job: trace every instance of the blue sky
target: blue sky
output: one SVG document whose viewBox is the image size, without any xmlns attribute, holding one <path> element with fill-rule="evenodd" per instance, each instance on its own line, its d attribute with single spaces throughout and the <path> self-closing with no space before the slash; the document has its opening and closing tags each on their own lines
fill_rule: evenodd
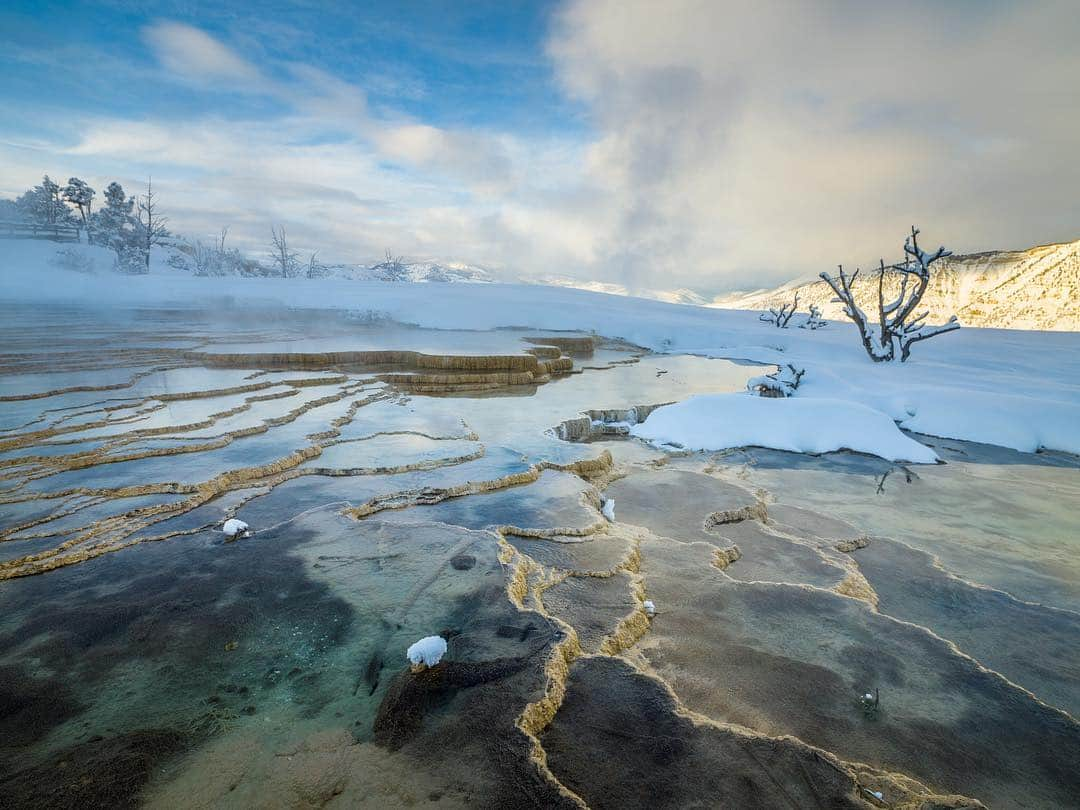
<svg viewBox="0 0 1080 810">
<path fill-rule="evenodd" d="M 555 274 L 617 282 L 632 288 L 688 286 L 706 291 L 758 287 L 833 266 L 892 256 L 911 222 L 960 251 L 1015 247 L 1080 237 L 1079 164 L 1074 155 L 1080 132 L 1080 17 L 1069 0 L 1040 0 L 1024 4 L 914 0 L 906 4 L 865 4 L 853 0 L 730 2 L 715 0 L 560 0 L 556 2 L 427 2 L 355 3 L 5 3 L 0 17 L 0 195 L 16 195 L 46 172 L 57 178 L 80 175 L 100 190 L 113 178 L 132 188 L 151 173 L 176 230 L 203 239 L 228 224 L 235 242 L 254 254 L 264 250 L 271 223 L 287 225 L 295 241 L 329 261 L 363 261 L 390 249 L 411 257 L 468 261 L 514 276 Z"/>
<path fill-rule="evenodd" d="M 28 116 L 51 112 L 136 114 L 175 117 L 230 109 L 236 116 L 269 113 L 265 101 L 220 87 L 212 96 L 198 89 L 172 85 L 165 94 L 155 82 L 140 80 L 140 72 L 158 73 L 157 53 L 143 32 L 163 19 L 192 26 L 229 45 L 272 77 L 288 80 L 283 63 L 306 63 L 365 88 L 372 106 L 386 105 L 439 125 L 498 125 L 513 128 L 579 127 L 573 108 L 558 92 L 543 46 L 553 2 L 427 2 L 309 3 L 118 3 L 13 2 L 0 9 L 0 23 L 7 46 L 0 55 L 5 80 L 4 99 Z M 116 84 L 127 79 L 121 93 Z"/>
</svg>

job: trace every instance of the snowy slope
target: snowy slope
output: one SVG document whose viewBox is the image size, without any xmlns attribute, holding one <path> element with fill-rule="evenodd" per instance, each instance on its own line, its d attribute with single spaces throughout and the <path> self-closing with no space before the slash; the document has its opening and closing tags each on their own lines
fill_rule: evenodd
<svg viewBox="0 0 1080 810">
<path fill-rule="evenodd" d="M 283 307 L 375 312 L 398 321 L 434 328 L 483 329 L 510 326 L 556 330 L 590 330 L 660 351 L 684 352 L 770 363 L 794 363 L 807 370 L 797 397 L 836 400 L 864 405 L 885 414 L 906 428 L 945 437 L 992 443 L 1027 451 L 1045 448 L 1080 453 L 1080 333 L 1023 331 L 967 328 L 920 344 L 907 364 L 874 364 L 865 356 L 852 326 L 838 321 L 823 330 L 779 329 L 759 322 L 757 313 L 681 305 L 539 285 L 489 284 L 410 284 L 334 279 L 226 278 L 94 275 L 57 269 L 42 251 L 12 249 L 13 242 L 0 240 L 0 301 L 23 305 L 91 303 L 118 307 L 158 305 L 185 307 L 223 306 L 226 300 L 243 301 L 251 309 L 265 308 L 269 315 Z"/>
<path fill-rule="evenodd" d="M 629 296 L 672 303 L 696 305 L 702 306 L 709 304 L 709 299 L 693 290 L 682 288 L 674 290 L 663 290 L 647 288 L 630 288 L 616 283 L 593 281 L 582 281 L 566 276 L 548 275 L 526 281 L 530 283 L 569 288 L 614 295 Z"/>
<path fill-rule="evenodd" d="M 488 271 L 477 266 L 454 262 L 442 263 L 431 261 L 402 262 L 403 272 L 397 280 L 401 282 L 424 283 L 490 283 L 495 280 Z M 368 265 L 356 264 L 322 265 L 322 277 L 349 279 L 363 281 L 391 281 L 389 274 L 380 264 Z"/>
<path fill-rule="evenodd" d="M 921 307 L 930 311 L 929 322 L 942 323 L 955 313 L 963 325 L 1021 329 L 1080 330 L 1080 241 L 1062 244 L 1041 246 L 1022 251 L 999 251 L 950 257 L 935 264 L 935 273 Z M 799 293 L 799 309 L 804 312 L 814 303 L 830 318 L 842 318 L 840 304 L 832 303 L 833 293 L 823 281 L 815 280 L 802 283 L 790 283 L 775 289 L 727 296 L 716 300 L 715 305 L 722 308 L 762 310 L 791 302 L 795 291 Z M 870 275 L 856 286 L 857 303 L 867 311 L 873 311 L 877 305 L 876 276 Z M 894 290 L 894 282 L 886 286 Z"/>
</svg>

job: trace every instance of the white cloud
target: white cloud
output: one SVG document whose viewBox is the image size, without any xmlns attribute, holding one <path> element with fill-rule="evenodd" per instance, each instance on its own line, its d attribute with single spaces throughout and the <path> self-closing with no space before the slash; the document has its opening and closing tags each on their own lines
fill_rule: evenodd
<svg viewBox="0 0 1080 810">
<path fill-rule="evenodd" d="M 161 21 L 146 28 L 143 33 L 147 42 L 164 68 L 180 78 L 191 80 L 209 80 L 228 79 L 243 82 L 250 82 L 262 80 L 258 69 L 227 46 L 200 29 L 177 22 Z"/>
<path fill-rule="evenodd" d="M 930 236 L 966 249 L 1024 246 L 1040 240 L 1076 237 L 1080 221 L 1080 163 L 1072 156 L 1080 135 L 1080 16 L 1072 3 L 982 4 L 870 4 L 854 2 L 760 2 L 748 4 L 677 0 L 660 5 L 644 0 L 596 0 L 567 4 L 548 47 L 566 91 L 588 104 L 600 136 L 592 149 L 586 183 L 606 192 L 601 202 L 614 213 L 615 229 L 605 235 L 611 251 L 596 269 L 633 285 L 659 270 L 688 282 L 751 286 L 897 251 L 906 226 L 918 221 Z"/>
</svg>

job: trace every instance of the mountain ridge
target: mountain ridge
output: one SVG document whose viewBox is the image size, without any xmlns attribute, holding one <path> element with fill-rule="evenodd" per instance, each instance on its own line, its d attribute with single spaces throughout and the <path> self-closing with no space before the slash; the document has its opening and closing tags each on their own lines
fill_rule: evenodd
<svg viewBox="0 0 1080 810">
<path fill-rule="evenodd" d="M 1080 331 L 1080 240 L 1036 246 L 1025 250 L 986 251 L 945 257 L 935 264 L 931 281 L 919 309 L 929 311 L 928 322 L 944 322 L 954 313 L 962 324 L 969 326 L 1065 331 Z M 762 310 L 791 303 L 795 293 L 799 294 L 799 311 L 807 311 L 811 305 L 817 306 L 826 318 L 843 319 L 842 305 L 835 302 L 832 290 L 820 279 L 789 282 L 771 289 L 718 296 L 710 305 L 718 308 Z M 871 312 L 877 305 L 877 271 L 863 272 L 855 286 L 856 304 Z M 899 273 L 886 271 L 886 293 L 897 290 Z"/>
</svg>

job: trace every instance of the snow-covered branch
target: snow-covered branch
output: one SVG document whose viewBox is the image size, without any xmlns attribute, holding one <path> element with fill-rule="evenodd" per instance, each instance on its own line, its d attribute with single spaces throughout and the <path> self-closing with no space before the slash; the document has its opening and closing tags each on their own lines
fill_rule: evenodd
<svg viewBox="0 0 1080 810">
<path fill-rule="evenodd" d="M 841 267 L 838 281 L 825 272 L 820 276 L 834 291 L 837 301 L 844 305 L 844 312 L 856 324 L 866 353 L 876 362 L 899 360 L 906 361 L 910 355 L 911 344 L 960 328 L 955 315 L 947 323 L 937 326 L 925 325 L 928 311 L 912 318 L 930 283 L 931 267 L 934 262 L 952 254 L 942 246 L 930 254 L 920 248 L 917 240 L 920 232 L 914 225 L 904 244 L 905 259 L 901 263 L 887 267 L 882 259 L 879 266 L 878 287 L 878 322 L 876 326 L 871 325 L 865 313 L 856 305 L 853 286 L 858 270 L 848 278 Z M 887 272 L 899 273 L 900 285 L 897 296 L 889 302 L 885 302 L 885 278 Z"/>
<path fill-rule="evenodd" d="M 772 398 L 791 397 L 799 386 L 806 369 L 797 369 L 792 363 L 778 367 L 777 371 L 770 374 L 753 377 L 747 383 L 747 389 L 751 392 L 763 397 Z"/>
<path fill-rule="evenodd" d="M 797 309 L 798 299 L 798 293 L 796 292 L 794 300 L 791 304 L 786 304 L 782 305 L 778 308 L 770 308 L 767 313 L 761 313 L 759 320 L 763 322 L 771 323 L 778 328 L 787 328 L 790 321 Z"/>
<path fill-rule="evenodd" d="M 823 319 L 821 310 L 815 305 L 811 304 L 809 310 L 809 314 L 806 321 L 801 324 L 799 328 L 814 330 L 821 328 L 828 325 L 828 321 Z"/>
</svg>

